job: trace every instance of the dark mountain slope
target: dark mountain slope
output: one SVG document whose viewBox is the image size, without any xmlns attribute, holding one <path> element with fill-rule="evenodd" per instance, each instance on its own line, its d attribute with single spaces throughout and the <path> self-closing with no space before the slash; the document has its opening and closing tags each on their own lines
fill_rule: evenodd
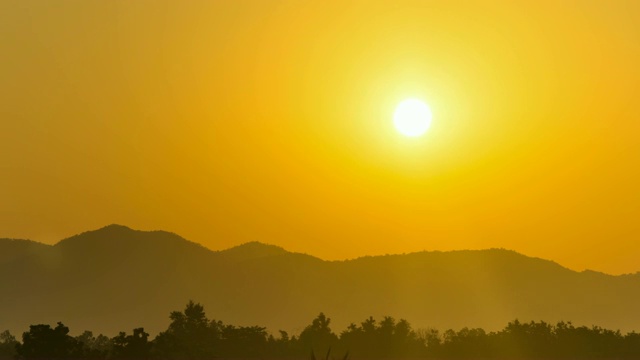
<svg viewBox="0 0 640 360">
<path fill-rule="evenodd" d="M 51 247 L 27 241 L 0 241 L 0 258 L 0 329 L 7 328 L 17 333 L 26 330 L 29 324 L 63 321 L 76 333 L 86 329 L 111 334 L 142 325 L 153 334 L 167 327 L 169 311 L 181 309 L 190 298 L 203 303 L 210 317 L 239 325 L 263 325 L 274 331 L 281 329 L 298 332 L 321 311 L 333 318 L 334 330 L 341 331 L 352 321 L 362 321 L 367 317 L 389 315 L 406 318 L 416 327 L 457 328 L 467 326 L 497 329 L 514 319 L 555 321 L 570 320 L 577 324 L 596 324 L 613 329 L 640 330 L 640 313 L 634 310 L 640 299 L 640 277 L 633 275 L 613 276 L 592 272 L 575 272 L 549 261 L 523 256 L 512 251 L 497 249 L 478 251 L 432 252 L 359 258 L 355 260 L 328 262 L 303 254 L 289 253 L 281 248 L 254 242 L 223 251 L 212 251 L 167 232 L 142 232 L 114 225 L 68 238 Z"/>
<path fill-rule="evenodd" d="M 23 261 L 23 258 L 27 256 L 37 256 L 46 252 L 51 246 L 28 240 L 14 239 L 0 239 L 0 265 L 17 261 Z"/>
<path fill-rule="evenodd" d="M 235 261 L 249 261 L 274 256 L 287 254 L 287 251 L 280 247 L 272 245 L 268 245 L 257 242 L 250 242 L 219 252 L 226 258 Z"/>
</svg>

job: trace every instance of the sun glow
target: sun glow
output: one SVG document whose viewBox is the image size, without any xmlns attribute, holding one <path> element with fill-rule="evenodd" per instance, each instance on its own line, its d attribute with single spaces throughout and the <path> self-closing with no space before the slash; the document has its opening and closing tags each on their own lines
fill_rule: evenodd
<svg viewBox="0 0 640 360">
<path fill-rule="evenodd" d="M 429 128 L 431 124 L 432 114 L 428 105 L 422 101 L 417 99 L 407 99 L 400 103 L 395 110 L 393 118 L 396 129 L 403 135 L 411 137 L 417 137 L 423 135 Z"/>
</svg>

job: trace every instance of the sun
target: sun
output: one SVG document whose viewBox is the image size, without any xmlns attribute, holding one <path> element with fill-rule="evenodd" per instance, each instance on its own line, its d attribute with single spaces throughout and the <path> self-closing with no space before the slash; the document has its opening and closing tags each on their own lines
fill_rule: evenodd
<svg viewBox="0 0 640 360">
<path fill-rule="evenodd" d="M 428 105 L 422 101 L 417 99 L 406 99 L 397 106 L 393 118 L 394 124 L 397 130 L 403 135 L 411 137 L 417 137 L 423 135 L 429 128 L 431 124 L 432 113 Z"/>
</svg>

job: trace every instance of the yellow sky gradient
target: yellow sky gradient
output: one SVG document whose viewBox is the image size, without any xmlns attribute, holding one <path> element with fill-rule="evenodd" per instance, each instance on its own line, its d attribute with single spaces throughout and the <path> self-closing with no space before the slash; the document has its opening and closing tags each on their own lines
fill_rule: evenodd
<svg viewBox="0 0 640 360">
<path fill-rule="evenodd" d="M 640 1 L 534 1 L 166 1 L 2 0 L 0 10 L 0 237 L 27 238 L 49 243 L 115 222 L 139 229 L 165 229 L 216 250 L 255 240 L 330 259 L 402 252 L 500 247 L 552 260 L 576 270 L 588 268 L 615 274 L 640 271 L 640 106 Z M 392 127 L 393 107 L 408 97 L 422 98 L 434 112 L 430 131 L 421 138 L 402 137 Z"/>
</svg>

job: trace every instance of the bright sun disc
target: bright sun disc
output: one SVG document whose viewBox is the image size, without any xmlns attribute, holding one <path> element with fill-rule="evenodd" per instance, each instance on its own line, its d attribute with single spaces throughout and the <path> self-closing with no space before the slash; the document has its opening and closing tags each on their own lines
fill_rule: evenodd
<svg viewBox="0 0 640 360">
<path fill-rule="evenodd" d="M 427 104 L 417 99 L 407 99 L 400 103 L 395 110 L 393 118 L 395 127 L 401 134 L 412 137 L 416 137 L 424 134 L 429 128 L 431 123 L 432 115 L 431 111 Z"/>
</svg>

